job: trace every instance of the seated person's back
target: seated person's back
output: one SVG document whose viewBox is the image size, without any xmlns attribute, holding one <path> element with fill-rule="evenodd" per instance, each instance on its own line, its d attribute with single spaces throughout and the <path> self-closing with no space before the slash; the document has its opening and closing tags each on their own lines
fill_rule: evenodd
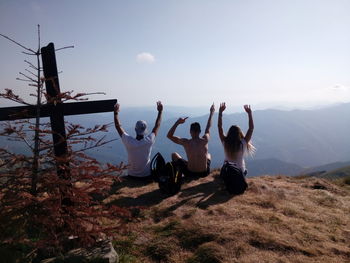
<svg viewBox="0 0 350 263">
<path fill-rule="evenodd" d="M 199 172 L 206 171 L 207 167 L 207 161 L 209 156 L 208 151 L 208 140 L 203 138 L 197 138 L 195 139 L 191 139 L 184 141 L 183 146 L 185 150 L 188 160 L 188 169 L 191 171 L 195 172 Z"/>
<path fill-rule="evenodd" d="M 163 107 L 161 102 L 157 102 L 157 107 L 158 113 L 154 128 L 150 134 L 146 135 L 147 131 L 147 123 L 144 121 L 137 121 L 135 126 L 136 138 L 133 137 L 126 133 L 124 129 L 121 126 L 118 115 L 119 111 L 119 104 L 115 104 L 114 115 L 115 126 L 118 132 L 127 151 L 128 155 L 128 175 L 132 177 L 150 179 L 151 175 L 150 164 L 150 159 L 151 155 L 152 147 L 155 142 L 155 138 L 158 132 L 160 126 L 161 118 Z"/>
<path fill-rule="evenodd" d="M 215 109 L 213 104 L 210 109 L 210 112 L 206 128 L 205 133 L 201 138 L 200 135 L 201 130 L 199 122 L 191 123 L 190 131 L 191 139 L 181 138 L 174 135 L 176 129 L 178 125 L 184 123 L 187 118 L 179 118 L 168 132 L 167 137 L 175 143 L 183 146 L 187 155 L 188 161 L 184 160 L 178 153 L 172 153 L 172 160 L 181 167 L 180 168 L 185 176 L 197 176 L 204 177 L 210 173 L 210 155 L 208 152 L 208 144 L 210 135 L 211 120 Z"/>
<path fill-rule="evenodd" d="M 150 160 L 152 147 L 155 141 L 155 135 L 153 132 L 139 140 L 125 133 L 122 134 L 122 141 L 126 148 L 128 155 L 128 174 L 132 176 L 142 177 L 150 175 Z"/>
</svg>

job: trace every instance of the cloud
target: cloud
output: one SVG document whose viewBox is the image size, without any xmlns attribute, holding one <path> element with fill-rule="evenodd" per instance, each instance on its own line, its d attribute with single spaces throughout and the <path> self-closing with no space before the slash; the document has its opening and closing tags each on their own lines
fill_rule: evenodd
<svg viewBox="0 0 350 263">
<path fill-rule="evenodd" d="M 146 52 L 141 52 L 143 53 L 139 53 L 136 57 L 136 61 L 139 63 L 146 63 L 151 64 L 155 62 L 155 58 L 154 55 L 151 54 Z"/>
<path fill-rule="evenodd" d="M 349 87 L 342 85 L 336 85 L 332 87 L 332 90 L 335 91 L 340 92 L 338 91 L 343 92 L 350 91 L 350 87 Z"/>
</svg>

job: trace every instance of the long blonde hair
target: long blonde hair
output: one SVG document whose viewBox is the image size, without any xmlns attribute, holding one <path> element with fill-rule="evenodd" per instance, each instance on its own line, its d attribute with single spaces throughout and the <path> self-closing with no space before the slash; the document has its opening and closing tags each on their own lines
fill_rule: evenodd
<svg viewBox="0 0 350 263">
<path fill-rule="evenodd" d="M 229 129 L 226 136 L 225 136 L 223 144 L 226 152 L 230 157 L 234 158 L 236 157 L 238 152 L 242 149 L 243 146 L 241 141 L 244 139 L 244 135 L 239 126 L 235 125 L 232 125 Z M 250 155 L 254 154 L 255 150 L 255 148 L 251 142 L 247 143 L 248 154 Z"/>
</svg>

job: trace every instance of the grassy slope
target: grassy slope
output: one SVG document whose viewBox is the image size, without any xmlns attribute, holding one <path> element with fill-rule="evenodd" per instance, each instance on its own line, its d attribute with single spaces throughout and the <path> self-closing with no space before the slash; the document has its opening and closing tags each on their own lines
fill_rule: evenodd
<svg viewBox="0 0 350 263">
<path fill-rule="evenodd" d="M 350 166 L 345 166 L 347 167 L 344 167 L 327 172 L 321 175 L 321 177 L 327 178 L 332 179 L 330 178 L 335 178 L 350 177 Z"/>
<path fill-rule="evenodd" d="M 115 242 L 115 246 L 121 257 L 121 262 L 171 262 L 176 263 L 183 262 L 194 263 L 239 262 L 350 262 L 350 189 L 345 185 L 335 184 L 324 179 L 314 178 L 294 178 L 281 176 L 248 178 L 249 188 L 244 195 L 232 197 L 227 194 L 217 177 L 217 171 L 208 177 L 184 184 L 181 192 L 172 197 L 166 198 L 162 196 L 155 183 L 145 186 L 130 182 L 121 184 L 114 195 L 110 196 L 106 201 L 125 206 L 144 206 L 142 210 L 134 209 L 136 217 Z"/>
</svg>

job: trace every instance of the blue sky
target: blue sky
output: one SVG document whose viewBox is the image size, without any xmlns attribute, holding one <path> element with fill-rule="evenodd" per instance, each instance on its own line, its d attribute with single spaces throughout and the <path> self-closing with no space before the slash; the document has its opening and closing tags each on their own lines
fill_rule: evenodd
<svg viewBox="0 0 350 263">
<path fill-rule="evenodd" d="M 97 95 L 93 99 L 117 98 L 123 106 L 153 105 L 156 100 L 162 100 L 164 104 L 182 106 L 203 106 L 226 101 L 228 105 L 254 104 L 258 107 L 268 107 L 274 105 L 310 105 L 350 101 L 350 0 L 274 0 L 208 1 L 204 0 L 150 1 L 50 1 L 0 0 L 0 33 L 7 35 L 32 48 L 36 47 L 36 25 L 40 24 L 43 45 L 54 42 L 56 47 L 75 45 L 74 49 L 63 50 L 57 54 L 58 66 L 63 72 L 60 76 L 61 90 L 74 90 L 78 92 L 106 92 L 107 96 Z M 22 94 L 29 94 L 30 90 L 25 84 L 15 80 L 18 72 L 24 70 L 26 56 L 20 53 L 20 49 L 0 37 L 0 89 L 11 88 Z"/>
</svg>

